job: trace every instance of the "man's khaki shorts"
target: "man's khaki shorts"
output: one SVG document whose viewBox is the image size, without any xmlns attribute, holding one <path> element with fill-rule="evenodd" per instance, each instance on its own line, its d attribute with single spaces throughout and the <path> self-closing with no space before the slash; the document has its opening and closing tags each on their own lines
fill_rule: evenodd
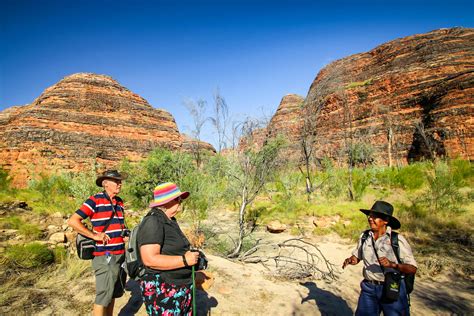
<svg viewBox="0 0 474 316">
<path fill-rule="evenodd" d="M 109 263 L 105 255 L 94 257 L 92 261 L 92 265 L 96 279 L 96 293 L 95 304 L 103 306 L 107 306 L 111 303 L 112 299 L 117 298 L 122 296 L 124 292 L 124 285 L 126 281 L 126 274 L 121 265 L 124 260 L 124 254 L 119 255 L 111 255 Z"/>
</svg>

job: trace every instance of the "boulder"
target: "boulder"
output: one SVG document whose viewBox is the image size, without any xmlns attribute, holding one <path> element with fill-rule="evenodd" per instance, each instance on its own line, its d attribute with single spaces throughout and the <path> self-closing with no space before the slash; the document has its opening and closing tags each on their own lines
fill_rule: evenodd
<svg viewBox="0 0 474 316">
<path fill-rule="evenodd" d="M 269 222 L 266 227 L 268 232 L 273 233 L 280 233 L 286 230 L 287 226 L 286 225 L 281 223 L 277 220 L 275 220 L 270 222 Z"/>
<path fill-rule="evenodd" d="M 49 238 L 49 242 L 52 243 L 64 243 L 66 241 L 65 238 L 65 234 L 62 232 L 56 232 L 58 233 L 53 233 Z"/>
</svg>

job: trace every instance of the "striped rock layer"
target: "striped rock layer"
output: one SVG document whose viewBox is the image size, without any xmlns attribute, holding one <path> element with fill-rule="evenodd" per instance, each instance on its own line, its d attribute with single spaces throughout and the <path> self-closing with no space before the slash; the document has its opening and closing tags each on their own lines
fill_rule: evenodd
<svg viewBox="0 0 474 316">
<path fill-rule="evenodd" d="M 345 149 L 351 144 L 363 143 L 372 146 L 376 163 L 390 165 L 437 156 L 461 157 L 467 159 L 474 158 L 474 29 L 460 28 L 451 28 L 402 38 L 383 44 L 368 52 L 354 55 L 335 61 L 320 71 L 310 87 L 304 106 L 309 108 L 314 125 L 313 134 L 317 136 L 316 151 L 319 157 L 328 156 L 343 162 Z"/>
<path fill-rule="evenodd" d="M 127 89 L 108 76 L 85 73 L 78 73 L 64 78 L 56 84 L 48 88 L 31 104 L 24 106 L 12 107 L 0 112 L 0 165 L 8 170 L 13 177 L 13 185 L 24 186 L 33 175 L 45 171 L 57 169 L 75 171 L 85 170 L 98 165 L 109 168 L 117 165 L 124 157 L 136 162 L 156 147 L 164 147 L 174 150 L 181 150 L 184 144 L 189 147 L 190 140 L 183 137 L 179 132 L 175 121 L 171 114 L 164 110 L 154 108 L 143 98 Z M 207 149 L 214 150 L 208 143 Z"/>
</svg>

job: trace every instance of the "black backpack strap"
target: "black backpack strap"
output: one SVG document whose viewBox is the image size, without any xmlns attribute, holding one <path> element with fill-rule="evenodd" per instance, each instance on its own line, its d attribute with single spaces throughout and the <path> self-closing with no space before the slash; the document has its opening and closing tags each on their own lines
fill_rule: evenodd
<svg viewBox="0 0 474 316">
<path fill-rule="evenodd" d="M 391 245 L 394 251 L 396 257 L 398 261 L 398 263 L 402 263 L 402 261 L 400 259 L 400 253 L 398 233 L 394 231 L 392 231 L 391 236 Z"/>
<path fill-rule="evenodd" d="M 363 254 L 363 246 L 366 240 L 368 239 L 370 230 L 365 230 L 361 238 L 361 243 L 360 250 L 361 258 L 358 258 L 362 260 Z"/>
</svg>

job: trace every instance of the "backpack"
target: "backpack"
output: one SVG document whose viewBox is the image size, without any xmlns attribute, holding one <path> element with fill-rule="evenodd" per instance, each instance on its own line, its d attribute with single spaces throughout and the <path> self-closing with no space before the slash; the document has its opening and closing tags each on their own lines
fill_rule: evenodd
<svg viewBox="0 0 474 316">
<path fill-rule="evenodd" d="M 403 263 L 400 259 L 400 250 L 398 240 L 398 233 L 394 231 L 392 231 L 391 236 L 391 245 L 397 259 L 399 263 Z M 403 278 L 405 279 L 405 282 L 407 294 L 409 294 L 413 291 L 415 278 L 415 274 L 403 274 Z M 363 250 L 362 246 L 369 236 L 369 230 L 365 230 L 361 238 L 361 251 L 364 251 Z"/>
<path fill-rule="evenodd" d="M 141 278 L 145 273 L 145 267 L 141 261 L 140 254 L 137 242 L 137 237 L 139 233 L 140 227 L 145 217 L 152 215 L 156 215 L 152 210 L 141 219 L 140 223 L 133 228 L 130 233 L 127 247 L 125 253 L 125 263 L 124 267 L 126 272 L 131 279 L 137 280 Z"/>
</svg>

